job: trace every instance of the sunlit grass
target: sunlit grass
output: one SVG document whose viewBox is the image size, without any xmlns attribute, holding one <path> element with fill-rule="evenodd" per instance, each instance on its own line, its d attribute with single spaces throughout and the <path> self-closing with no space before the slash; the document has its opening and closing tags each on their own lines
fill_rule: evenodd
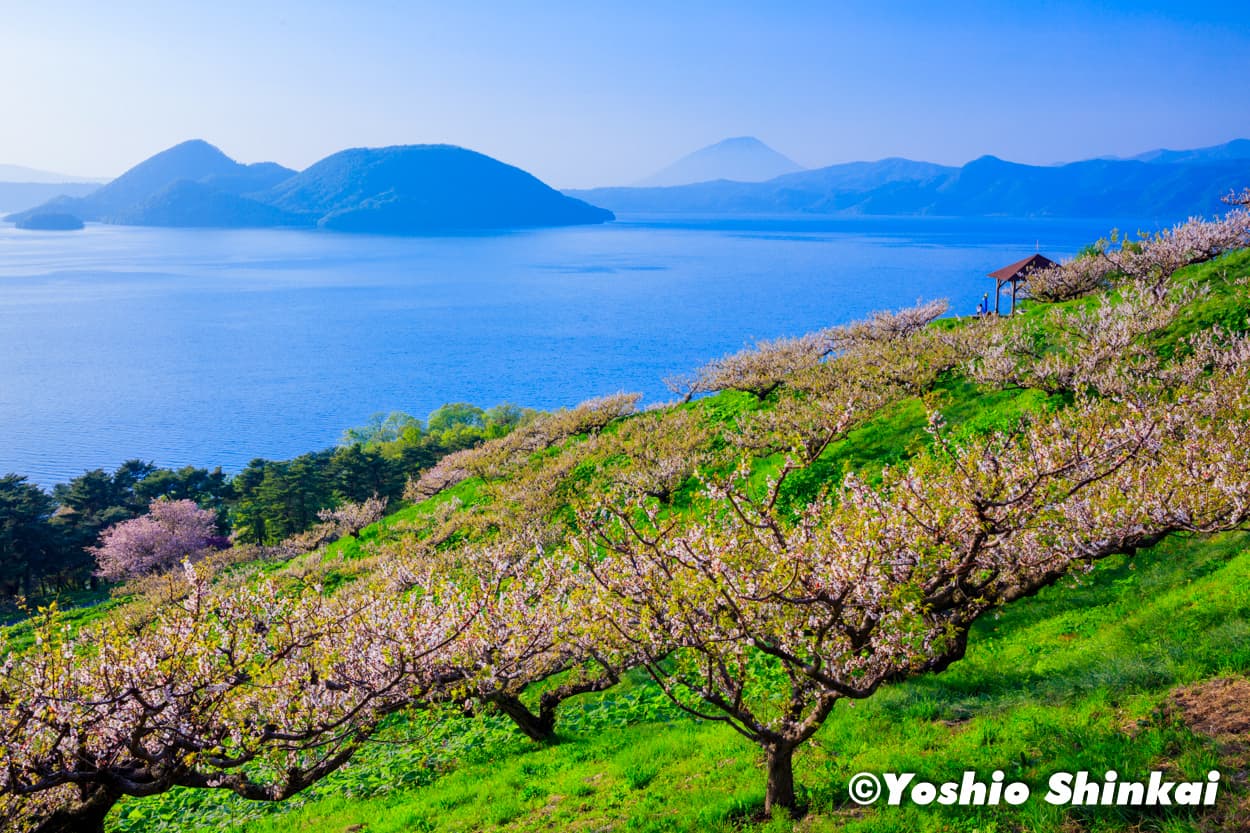
<svg viewBox="0 0 1250 833">
<path fill-rule="evenodd" d="M 286 804 L 257 806 L 227 795 L 181 790 L 151 799 L 125 801 L 113 816 L 114 829 L 340 833 L 400 831 L 728 831 L 855 831 L 859 833 L 1038 831 L 1042 833 L 1237 830 L 1235 817 L 1183 809 L 1057 808 L 1039 800 L 1051 772 L 1114 769 L 1135 780 L 1158 768 L 1178 779 L 1203 777 L 1210 768 L 1237 767 L 1214 741 L 1191 733 L 1169 702 L 1175 687 L 1221 676 L 1250 674 L 1250 537 L 1231 533 L 1211 540 L 1176 536 L 1134 558 L 1116 557 L 976 624 L 966 657 L 945 672 L 886 687 L 868 701 L 840 703 L 813 741 L 797 752 L 796 773 L 807 816 L 760 820 L 764 782 L 759 749 L 721 723 L 697 721 L 677 711 L 638 670 L 607 693 L 578 698 L 563 705 L 555 746 L 531 744 L 498 715 L 444 717 L 426 734 L 418 716 L 390 728 L 419 735 L 412 743 L 375 745 L 342 770 Z M 968 440 L 1065 403 L 1034 391 L 988 391 L 949 374 L 924 395 L 889 405 L 827 449 L 816 466 L 789 482 L 787 499 L 800 504 L 851 470 L 869 479 L 927 446 L 927 409 L 940 409 L 955 437 Z M 930 781 L 955 780 L 967 769 L 985 776 L 996 769 L 1031 785 L 1035 798 L 1021 807 L 860 807 L 847 801 L 846 782 L 855 772 L 911 771 Z M 1159 341 L 1159 350 L 1172 350 L 1185 335 L 1215 323 L 1244 330 L 1250 297 L 1235 281 L 1250 272 L 1250 252 L 1241 252 L 1183 272 L 1180 279 L 1218 283 Z M 470 505 L 484 499 L 480 481 L 467 480 L 427 502 L 400 510 L 355 538 L 337 542 L 320 558 L 353 561 L 448 499 Z M 747 411 L 769 405 L 732 391 L 687 404 L 726 426 Z M 1222 807 L 1246 801 L 1245 779 L 1231 778 L 1222 785 Z M 1041 321 L 1047 307 L 1028 303 L 1019 320 Z M 754 476 L 765 479 L 780 462 L 774 457 L 759 464 Z M 677 494 L 675 512 L 697 509 Z"/>
<path fill-rule="evenodd" d="M 974 629 L 967 657 L 944 673 L 885 688 L 869 701 L 840 704 L 816 738 L 796 756 L 796 773 L 810 811 L 805 820 L 758 822 L 764 785 L 759 750 L 724 726 L 677 716 L 640 674 L 613 691 L 567 704 L 560 743 L 546 748 L 523 739 L 505 722 L 487 718 L 463 721 L 446 736 L 408 746 L 378 747 L 292 804 L 268 806 L 190 791 L 123 804 L 117 828 L 129 830 L 233 829 L 250 833 L 514 830 L 660 830 L 949 831 L 1004 830 L 1070 831 L 1078 821 L 1087 830 L 1197 830 L 1197 816 L 1190 810 L 1060 809 L 1039 801 L 1050 772 L 1117 769 L 1127 777 L 1165 768 L 1179 777 L 1201 777 L 1221 759 L 1214 742 L 1191 733 L 1168 706 L 1170 690 L 1181 684 L 1250 671 L 1250 538 L 1232 533 L 1213 540 L 1175 538 L 1133 559 L 1118 558 L 984 620 Z M 913 771 L 934 782 L 958 777 L 968 768 L 986 775 L 996 769 L 1032 785 L 1035 798 L 1021 808 L 915 807 L 864 809 L 848 803 L 844 784 L 854 772 Z M 1223 800 L 1245 794 L 1241 784 Z"/>
</svg>

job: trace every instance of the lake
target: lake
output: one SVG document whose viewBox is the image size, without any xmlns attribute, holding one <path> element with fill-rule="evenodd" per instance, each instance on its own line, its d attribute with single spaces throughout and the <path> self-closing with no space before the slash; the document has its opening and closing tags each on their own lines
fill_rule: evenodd
<svg viewBox="0 0 1250 833">
<path fill-rule="evenodd" d="M 172 230 L 92 225 L 77 233 L 25 232 L 0 224 L 0 472 L 18 472 L 45 486 L 137 456 L 164 466 L 218 466 L 235 471 L 257 456 L 280 459 L 335 444 L 341 433 L 379 411 L 403 410 L 423 418 L 442 403 L 465 400 L 485 407 L 502 402 L 546 409 L 621 390 L 640 391 L 650 403 L 671 398 L 661 380 L 760 339 L 797 334 L 935 297 L 947 297 L 957 314 L 970 314 L 991 284 L 985 273 L 1040 250 L 1053 258 L 1071 255 L 1114 225 L 1096 220 L 742 218 L 710 219 L 627 217 L 605 226 L 435 238 L 394 238 L 297 231 Z"/>
</svg>

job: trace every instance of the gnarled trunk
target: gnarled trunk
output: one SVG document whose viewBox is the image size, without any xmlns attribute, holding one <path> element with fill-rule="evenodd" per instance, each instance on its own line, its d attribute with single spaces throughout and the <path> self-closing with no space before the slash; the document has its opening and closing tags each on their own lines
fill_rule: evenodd
<svg viewBox="0 0 1250 833">
<path fill-rule="evenodd" d="M 795 746 L 783 743 L 766 746 L 767 781 L 764 811 L 770 815 L 774 808 L 780 807 L 788 811 L 791 816 L 798 816 L 798 810 L 794 782 L 792 760 Z"/>
<path fill-rule="evenodd" d="M 498 694 L 489 699 L 510 718 L 525 735 L 535 741 L 547 743 L 555 740 L 554 726 L 555 720 L 554 710 L 543 710 L 541 715 L 536 715 L 515 696 L 502 694 Z"/>
<path fill-rule="evenodd" d="M 91 790 L 77 803 L 68 807 L 59 808 L 36 823 L 31 833 L 104 833 L 104 824 L 106 816 L 122 796 L 121 792 L 105 787 L 96 786 L 87 789 Z"/>
<path fill-rule="evenodd" d="M 556 712 L 560 704 L 565 700 L 578 695 L 606 690 L 620 681 L 615 670 L 605 665 L 603 673 L 599 676 L 566 683 L 543 693 L 539 699 L 539 709 L 536 715 L 517 696 L 497 691 L 486 698 L 512 719 L 525 735 L 536 741 L 550 743 L 556 740 L 555 730 Z"/>
</svg>

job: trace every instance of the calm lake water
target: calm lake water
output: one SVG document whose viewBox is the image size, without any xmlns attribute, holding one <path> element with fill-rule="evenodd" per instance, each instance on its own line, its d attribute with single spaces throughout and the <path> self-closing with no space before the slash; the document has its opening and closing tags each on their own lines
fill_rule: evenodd
<svg viewBox="0 0 1250 833">
<path fill-rule="evenodd" d="M 285 458 L 334 444 L 343 430 L 380 411 L 403 410 L 421 417 L 449 400 L 553 408 L 619 390 L 642 391 L 650 402 L 670 398 L 660 380 L 760 339 L 796 334 L 934 297 L 948 297 L 958 314 L 970 314 L 991 283 L 985 273 L 1040 250 L 1051 257 L 1069 256 L 1110 229 L 1111 221 L 776 218 L 703 220 L 628 217 L 607 226 L 439 238 L 392 238 L 308 232 L 164 230 L 92 225 L 80 233 L 28 233 L 0 224 L 0 473 L 14 471 L 46 486 L 135 456 L 168 466 L 191 464 L 237 470 L 253 457 Z"/>
</svg>

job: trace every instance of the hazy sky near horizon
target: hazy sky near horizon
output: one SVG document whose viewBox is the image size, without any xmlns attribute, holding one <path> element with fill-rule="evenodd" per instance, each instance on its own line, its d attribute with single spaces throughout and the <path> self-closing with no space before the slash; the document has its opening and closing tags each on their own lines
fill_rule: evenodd
<svg viewBox="0 0 1250 833">
<path fill-rule="evenodd" d="M 242 162 L 273 160 L 298 169 L 344 147 L 435 142 L 457 143 L 519 165 L 559 188 L 630 183 L 699 147 L 730 136 L 754 135 L 807 167 L 896 155 L 957 165 L 986 153 L 1021 162 L 1050 163 L 1107 154 L 1128 155 L 1158 147 L 1198 147 L 1250 135 L 1250 4 L 1243 2 L 920 2 L 572 2 L 512 3 L 293 0 L 114 2 L 0 0 L 0 161 L 81 175 L 112 176 L 153 153 L 187 138 L 205 138 Z"/>
</svg>

